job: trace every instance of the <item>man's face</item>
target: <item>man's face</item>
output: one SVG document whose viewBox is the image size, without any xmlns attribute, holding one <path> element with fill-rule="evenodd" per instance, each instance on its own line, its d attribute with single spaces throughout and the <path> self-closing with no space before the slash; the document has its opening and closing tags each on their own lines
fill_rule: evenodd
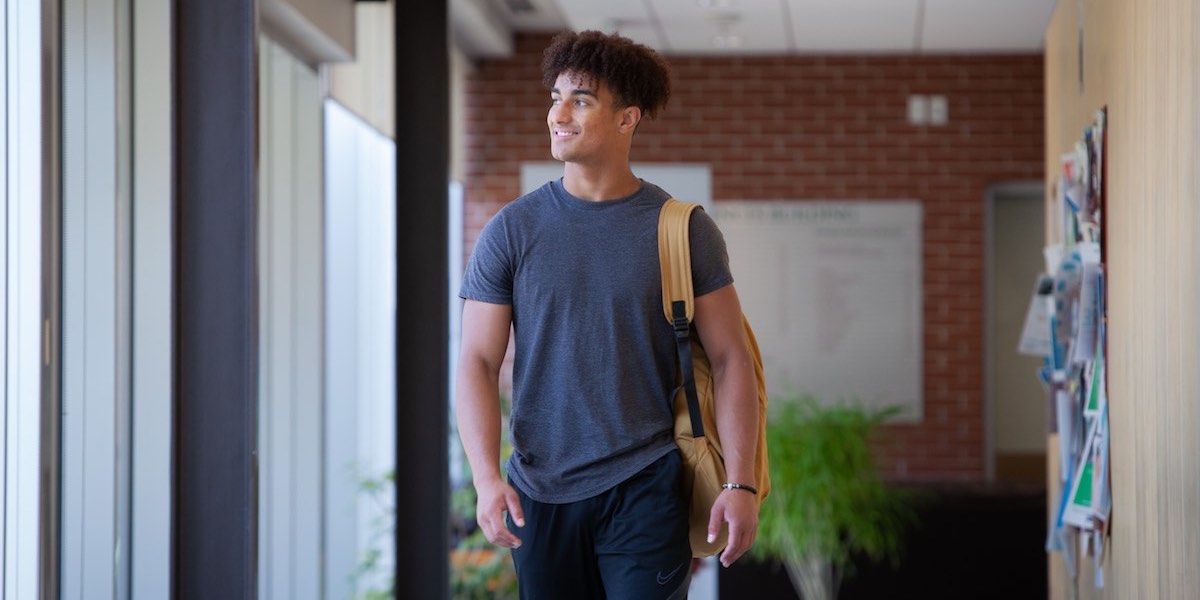
<svg viewBox="0 0 1200 600">
<path fill-rule="evenodd" d="M 547 118 L 551 142 L 551 154 L 560 161 L 584 164 L 601 162 L 613 159 L 627 159 L 629 136 L 623 133 L 622 119 L 626 117 L 624 111 L 614 106 L 615 99 L 606 84 L 594 78 L 583 76 L 570 72 L 564 72 L 558 76 L 551 92 L 551 104 Z"/>
</svg>

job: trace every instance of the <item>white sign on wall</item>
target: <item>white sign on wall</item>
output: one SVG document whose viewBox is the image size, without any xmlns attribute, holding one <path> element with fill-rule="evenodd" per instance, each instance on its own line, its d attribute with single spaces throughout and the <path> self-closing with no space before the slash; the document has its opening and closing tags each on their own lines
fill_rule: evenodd
<svg viewBox="0 0 1200 600">
<path fill-rule="evenodd" d="M 822 202 L 808 201 L 717 202 L 711 210 L 727 240 L 733 272 L 743 309 L 754 327 L 763 355 L 769 394 L 773 400 L 810 393 L 823 403 L 858 402 L 870 407 L 902 406 L 898 421 L 919 422 L 923 414 L 922 263 L 922 208 L 917 201 Z"/>
</svg>

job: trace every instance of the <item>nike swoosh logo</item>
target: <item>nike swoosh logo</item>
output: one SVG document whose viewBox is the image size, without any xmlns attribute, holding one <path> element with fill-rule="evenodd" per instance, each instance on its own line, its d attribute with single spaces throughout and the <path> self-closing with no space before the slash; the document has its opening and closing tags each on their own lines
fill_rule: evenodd
<svg viewBox="0 0 1200 600">
<path fill-rule="evenodd" d="M 683 562 L 670 572 L 664 575 L 661 570 L 657 575 L 657 583 L 660 585 L 664 585 L 670 582 L 679 571 L 688 561 Z"/>
</svg>

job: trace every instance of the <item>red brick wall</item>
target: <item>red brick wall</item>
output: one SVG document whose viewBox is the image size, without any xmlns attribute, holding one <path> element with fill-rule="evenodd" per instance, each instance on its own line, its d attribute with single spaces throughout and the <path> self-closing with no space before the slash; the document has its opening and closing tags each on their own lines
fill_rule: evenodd
<svg viewBox="0 0 1200 600">
<path fill-rule="evenodd" d="M 669 57 L 674 73 L 674 96 L 660 119 L 643 123 L 634 141 L 633 162 L 706 162 L 712 165 L 714 200 L 836 199 L 920 199 L 924 206 L 924 420 L 920 424 L 891 427 L 882 465 L 891 478 L 913 481 L 978 481 L 984 477 L 983 267 L 986 187 L 997 182 L 1043 179 L 1043 60 L 1042 55 L 948 56 L 832 56 L 717 58 Z M 540 86 L 539 59 L 547 37 L 520 37 L 513 59 L 480 63 L 468 82 L 466 106 L 466 235 L 468 252 L 480 228 L 497 209 L 518 195 L 520 163 L 550 160 L 545 119 L 549 93 Z M 942 94 L 948 98 L 950 122 L 944 126 L 912 126 L 905 121 L 909 94 Z"/>
</svg>

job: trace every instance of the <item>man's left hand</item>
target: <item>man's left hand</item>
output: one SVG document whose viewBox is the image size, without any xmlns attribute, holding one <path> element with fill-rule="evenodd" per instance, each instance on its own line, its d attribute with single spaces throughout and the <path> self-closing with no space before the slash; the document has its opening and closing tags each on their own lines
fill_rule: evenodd
<svg viewBox="0 0 1200 600">
<path fill-rule="evenodd" d="M 710 541 L 715 540 L 723 523 L 727 523 L 729 534 L 727 546 L 720 556 L 720 561 L 724 567 L 728 567 L 745 553 L 753 544 L 756 536 L 758 524 L 758 504 L 755 495 L 744 490 L 736 489 L 726 489 L 718 496 L 712 507 L 708 529 Z"/>
</svg>

